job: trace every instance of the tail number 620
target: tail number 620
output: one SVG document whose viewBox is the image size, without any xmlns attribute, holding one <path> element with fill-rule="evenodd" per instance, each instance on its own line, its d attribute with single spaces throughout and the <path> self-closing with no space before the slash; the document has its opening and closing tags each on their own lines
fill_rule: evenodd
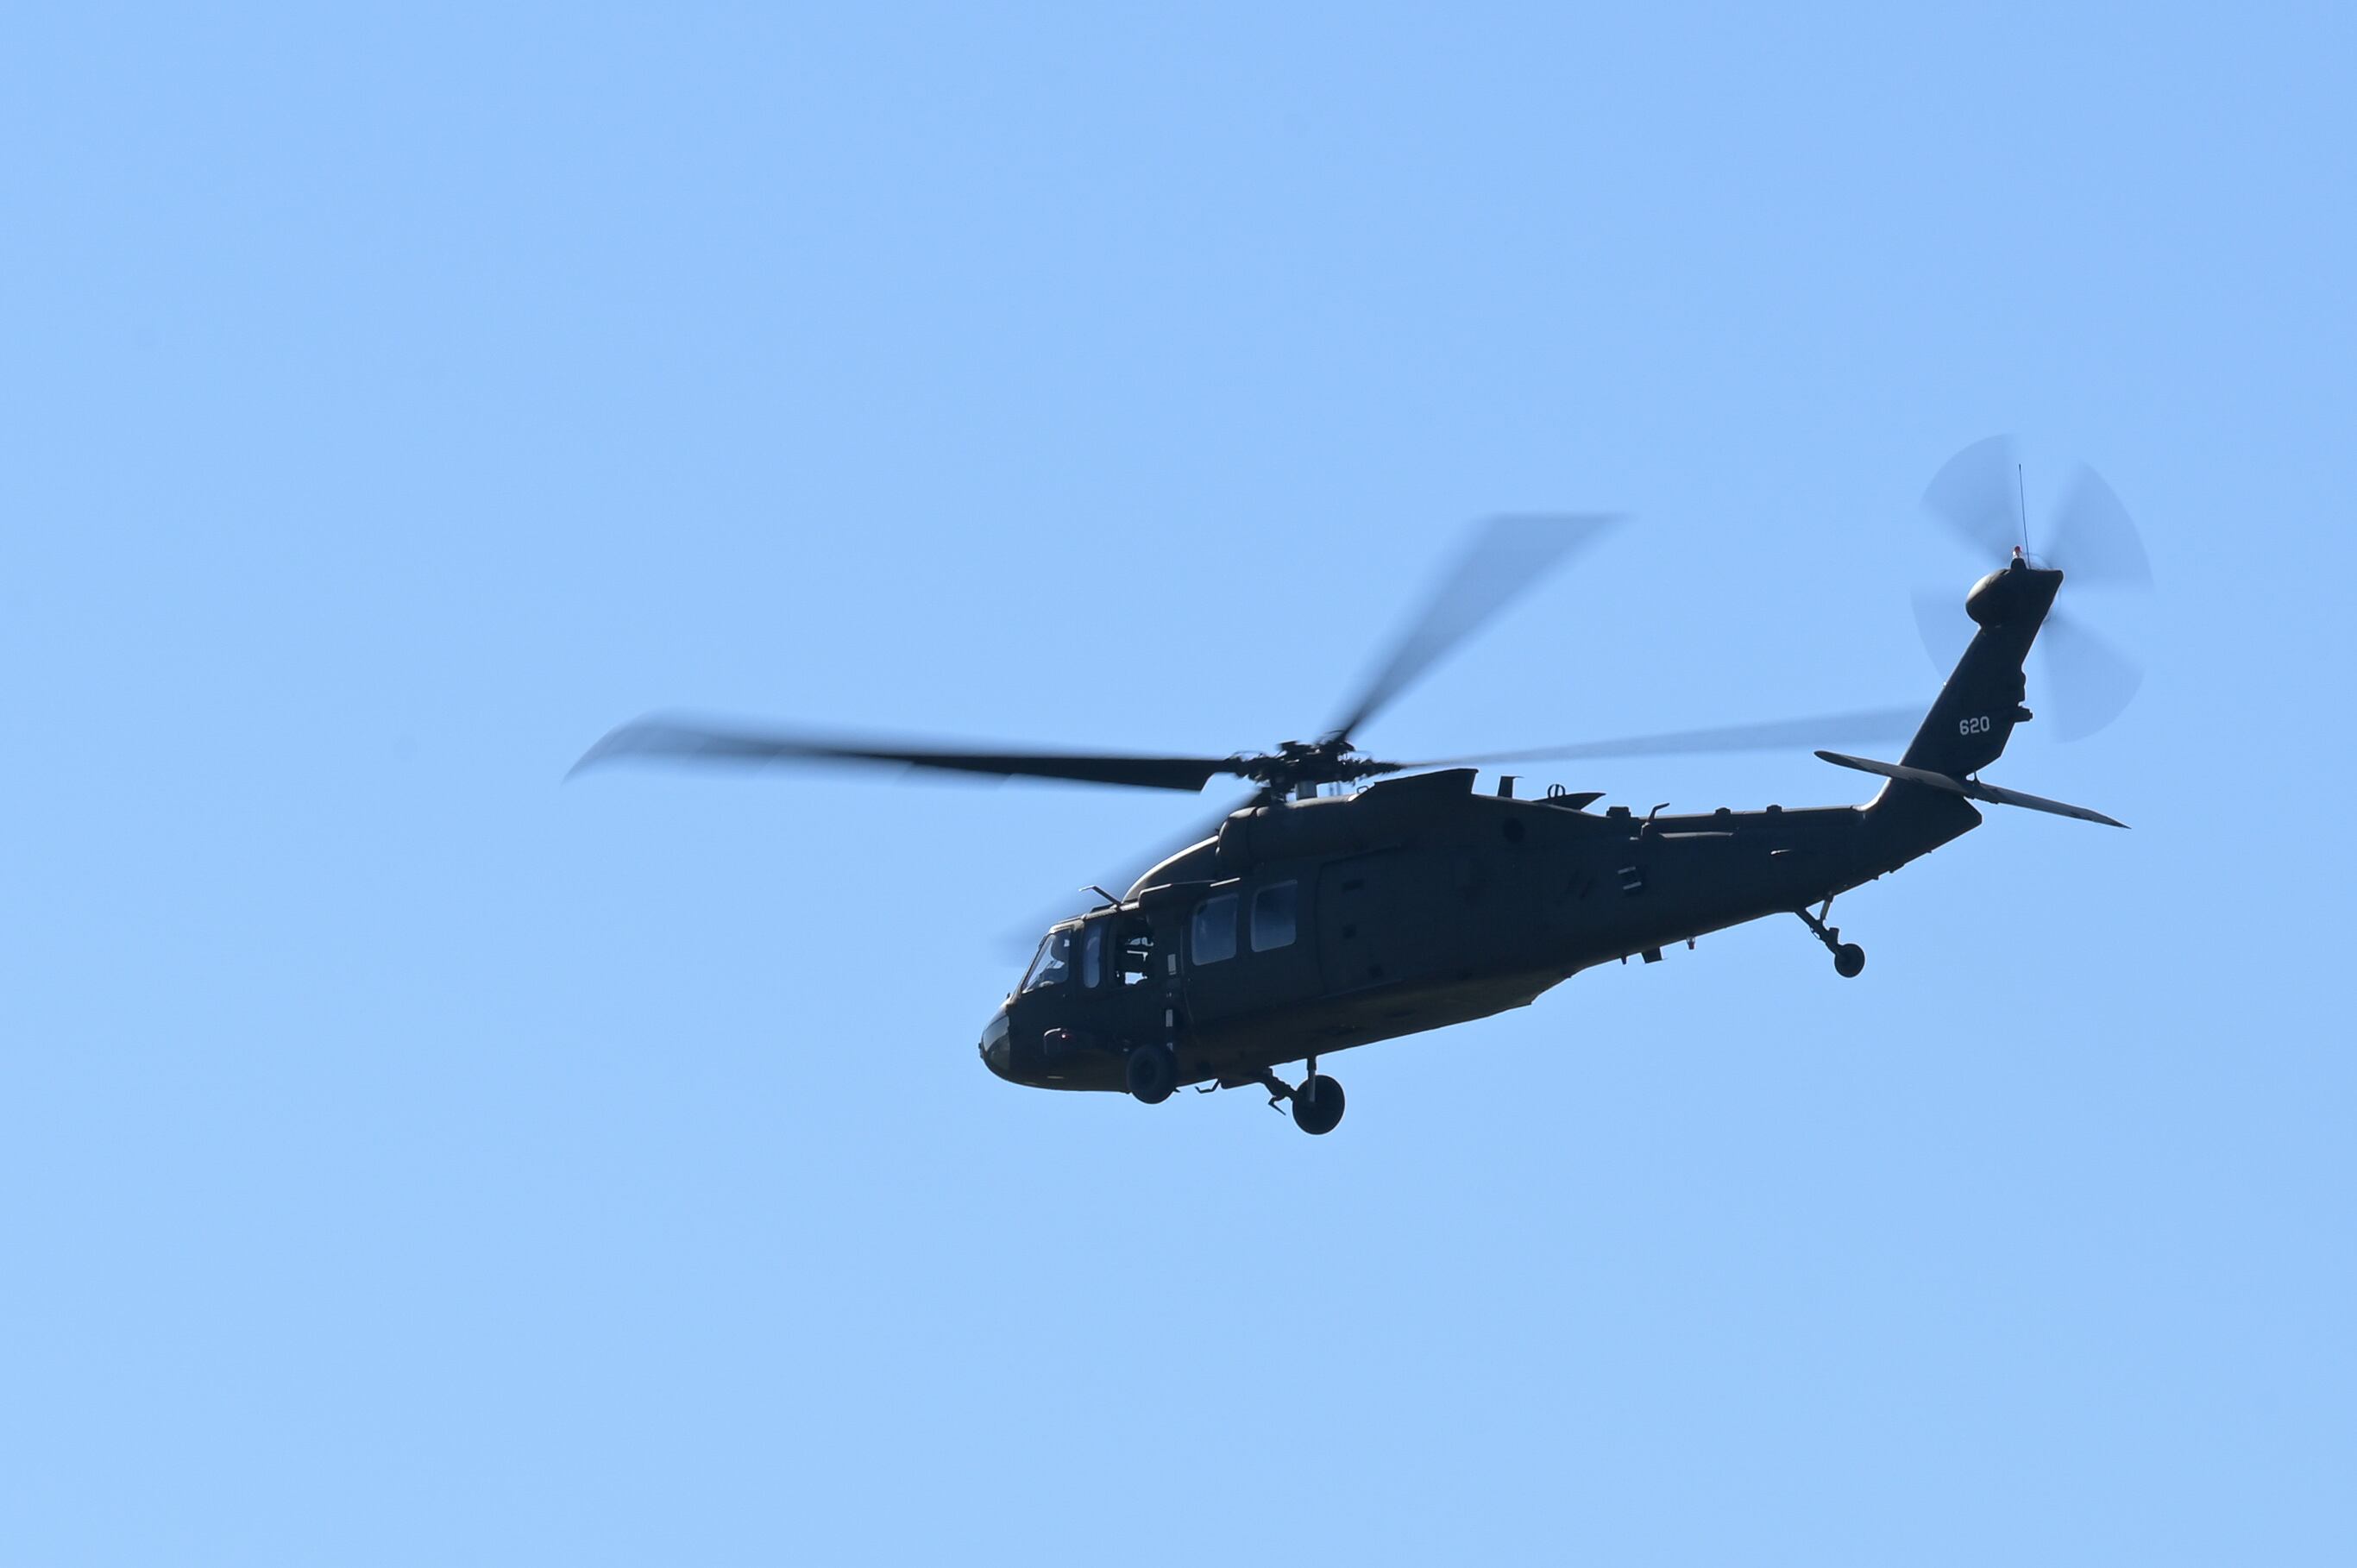
<svg viewBox="0 0 2357 1568">
<path fill-rule="evenodd" d="M 1991 732 L 1993 728 L 1992 719 L 1985 714 L 1959 719 L 1959 736 L 1966 736 Z"/>
</svg>

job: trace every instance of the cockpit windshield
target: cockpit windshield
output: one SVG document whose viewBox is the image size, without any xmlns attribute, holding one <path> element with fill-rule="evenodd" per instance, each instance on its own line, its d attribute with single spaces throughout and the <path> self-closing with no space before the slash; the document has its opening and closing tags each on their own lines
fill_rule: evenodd
<svg viewBox="0 0 2357 1568">
<path fill-rule="evenodd" d="M 1040 946 L 1018 989 L 1023 992 L 1066 983 L 1071 976 L 1071 945 L 1074 932 L 1071 927 L 1062 927 L 1050 931 Z"/>
</svg>

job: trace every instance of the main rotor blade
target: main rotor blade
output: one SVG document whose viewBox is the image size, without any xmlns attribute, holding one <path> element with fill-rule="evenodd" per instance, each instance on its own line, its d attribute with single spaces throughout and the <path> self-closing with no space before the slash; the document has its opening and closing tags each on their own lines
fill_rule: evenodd
<svg viewBox="0 0 2357 1568">
<path fill-rule="evenodd" d="M 1500 516 L 1478 525 L 1462 553 L 1437 585 L 1425 605 L 1396 638 L 1388 655 L 1329 734 L 1345 740 L 1464 641 L 1476 629 L 1533 587 L 1572 553 L 1594 542 L 1618 519 L 1608 514 Z"/>
<path fill-rule="evenodd" d="M 568 778 L 592 766 L 627 757 L 648 757 L 688 762 L 753 766 L 784 763 L 812 766 L 882 765 L 1003 778 L 1027 777 L 1126 787 L 1197 792 L 1213 777 L 1242 770 L 1237 758 L 995 751 L 818 738 L 775 732 L 752 732 L 652 716 L 621 725 L 599 741 L 571 768 Z"/>
<path fill-rule="evenodd" d="M 2066 741 L 2083 739 L 2107 726 L 2126 709 L 2140 687 L 2143 671 L 2137 662 L 2109 641 L 2086 629 L 2075 618 L 2055 609 L 2047 616 L 2038 641 L 2053 690 L 2057 738 Z"/>
<path fill-rule="evenodd" d="M 1836 738 L 1852 743 L 1909 738 L 1921 725 L 1924 710 L 1921 705 L 1852 711 L 1807 718 L 1681 731 L 1649 736 L 1490 753 L 1403 765 L 1415 768 L 1497 764 L 1516 761 L 1779 750 L 1812 746 L 1818 742 Z"/>
<path fill-rule="evenodd" d="M 1991 568 L 2003 564 L 2021 540 L 2018 451 L 2012 436 L 1999 434 L 1969 446 L 1947 461 L 1924 492 L 1921 504 Z"/>
<path fill-rule="evenodd" d="M 2112 489 L 2093 468 L 2081 464 L 2050 526 L 2051 542 L 2041 546 L 2074 585 L 2148 589 L 2154 585 L 2150 564 L 2133 521 Z"/>
</svg>

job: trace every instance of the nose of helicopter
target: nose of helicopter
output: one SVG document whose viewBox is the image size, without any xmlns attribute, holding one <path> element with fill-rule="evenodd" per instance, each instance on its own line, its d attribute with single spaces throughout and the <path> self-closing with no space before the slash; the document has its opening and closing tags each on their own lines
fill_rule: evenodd
<svg viewBox="0 0 2357 1568">
<path fill-rule="evenodd" d="M 1010 1069 L 1009 1024 L 1006 1009 L 1003 1007 L 992 1016 L 981 1037 L 978 1047 L 984 1064 L 996 1076 L 1007 1079 Z"/>
</svg>

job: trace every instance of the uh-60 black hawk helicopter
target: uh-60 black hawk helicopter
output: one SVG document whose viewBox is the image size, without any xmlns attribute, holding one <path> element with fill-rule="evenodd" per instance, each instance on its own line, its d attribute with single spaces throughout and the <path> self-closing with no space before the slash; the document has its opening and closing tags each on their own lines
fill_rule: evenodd
<svg viewBox="0 0 2357 1568">
<path fill-rule="evenodd" d="M 1265 1087 L 1308 1133 L 1331 1132 L 1345 1110 L 1341 1086 L 1317 1068 L 1320 1056 L 1524 1006 L 1575 973 L 1771 915 L 1798 915 L 1846 978 L 1863 972 L 1865 952 L 1825 921 L 1834 898 L 1963 835 L 1982 821 L 1975 801 L 2014 805 L 2121 827 L 2104 814 L 1985 783 L 1976 777 L 2026 720 L 2024 661 L 2044 625 L 2093 678 L 2099 710 L 2076 714 L 2083 732 L 2109 721 L 2135 684 L 2125 660 L 2050 612 L 2065 574 L 2029 557 L 2014 540 L 2015 467 L 2001 436 L 1960 453 L 1925 496 L 1931 510 L 2006 564 L 1975 583 L 1964 606 L 1976 629 L 1930 711 L 1880 709 L 1803 720 L 1412 763 L 1377 760 L 1354 748 L 1359 729 L 1544 571 L 1599 537 L 1612 519 L 1508 517 L 1489 521 L 1335 725 L 1317 740 L 1286 742 L 1273 752 L 1217 757 L 1060 753 L 825 740 L 649 717 L 619 728 L 581 761 L 644 755 L 731 764 L 869 764 L 1193 792 L 1222 775 L 1249 780 L 1254 790 L 1133 880 L 1125 891 L 1053 928 L 980 1038 L 982 1059 L 997 1077 L 1031 1087 L 1124 1092 L 1154 1105 L 1182 1087 Z M 1639 816 L 1587 790 L 1518 799 L 1510 775 L 1491 794 L 1475 791 L 1476 765 L 1522 759 L 1760 749 L 1904 733 L 1914 736 L 1896 764 L 1821 750 L 1824 759 L 1884 780 L 1865 806 Z M 2150 585 L 2141 544 L 2103 481 L 2083 468 L 2051 536 L 2056 559 L 2120 584 Z M 1306 1058 L 1306 1075 L 1288 1085 L 1274 1069 Z"/>
</svg>

